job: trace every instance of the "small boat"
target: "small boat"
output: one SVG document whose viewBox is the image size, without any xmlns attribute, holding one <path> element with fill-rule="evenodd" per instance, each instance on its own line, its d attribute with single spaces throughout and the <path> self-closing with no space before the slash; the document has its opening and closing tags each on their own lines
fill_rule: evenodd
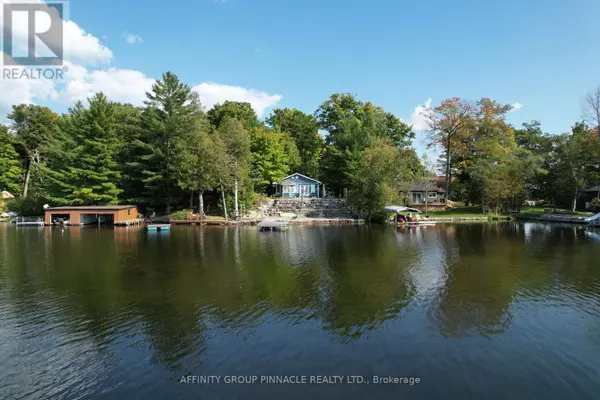
<svg viewBox="0 0 600 400">
<path fill-rule="evenodd" d="M 285 220 L 264 220 L 257 224 L 259 231 L 285 231 L 289 229 L 289 222 Z"/>
<path fill-rule="evenodd" d="M 397 222 L 396 224 L 399 226 L 410 226 L 429 225 L 435 225 L 436 223 L 436 221 L 416 220 L 418 221 L 406 222 Z"/>
</svg>

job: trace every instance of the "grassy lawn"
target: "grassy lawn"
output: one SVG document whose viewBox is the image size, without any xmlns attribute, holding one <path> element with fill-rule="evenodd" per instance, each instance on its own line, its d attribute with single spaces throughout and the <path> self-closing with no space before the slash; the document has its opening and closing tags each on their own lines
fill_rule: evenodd
<svg viewBox="0 0 600 400">
<path fill-rule="evenodd" d="M 456 218 L 467 217 L 479 217 L 483 216 L 480 206 L 460 206 L 454 208 L 442 211 L 429 211 L 428 215 L 431 217 L 452 217 Z M 566 216 L 586 217 L 594 214 L 595 213 L 576 211 L 574 214 L 571 210 L 561 209 L 557 209 L 555 213 Z M 541 207 L 524 207 L 520 209 L 522 214 L 543 214 L 547 208 Z M 420 215 L 424 215 L 424 211 L 423 213 Z"/>
<path fill-rule="evenodd" d="M 452 217 L 456 218 L 465 217 L 479 217 L 483 216 L 480 206 L 463 206 L 461 207 L 457 207 L 450 209 L 442 211 L 429 211 L 428 214 L 431 217 Z M 424 212 L 421 214 L 424 215 Z"/>
<path fill-rule="evenodd" d="M 553 213 L 568 216 L 589 216 L 595 214 L 591 212 L 585 212 L 579 211 L 573 212 L 572 210 L 562 209 L 558 209 Z M 544 210 L 551 210 L 551 207 L 521 207 L 521 213 L 526 213 L 537 214 L 548 213 Z"/>
</svg>

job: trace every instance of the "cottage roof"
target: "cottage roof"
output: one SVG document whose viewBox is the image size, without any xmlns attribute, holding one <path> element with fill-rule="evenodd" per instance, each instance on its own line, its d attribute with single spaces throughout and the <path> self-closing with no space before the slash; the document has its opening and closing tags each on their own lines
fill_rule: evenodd
<svg viewBox="0 0 600 400">
<path fill-rule="evenodd" d="M 311 178 L 302 174 L 298 173 L 294 173 L 286 177 L 282 180 L 282 183 L 289 179 L 294 178 L 292 177 L 298 176 L 303 178 L 320 184 L 321 182 L 313 178 Z"/>
<path fill-rule="evenodd" d="M 435 191 L 441 193 L 445 192 L 444 184 L 445 180 L 442 176 L 441 179 L 438 177 L 425 182 L 413 182 L 411 189 L 413 191 Z"/>
</svg>

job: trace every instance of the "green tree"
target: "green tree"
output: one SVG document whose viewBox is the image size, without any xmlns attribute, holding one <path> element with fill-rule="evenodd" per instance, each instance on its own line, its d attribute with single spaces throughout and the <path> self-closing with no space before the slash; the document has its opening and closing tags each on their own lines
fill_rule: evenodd
<svg viewBox="0 0 600 400">
<path fill-rule="evenodd" d="M 22 163 L 19 155 L 15 149 L 14 144 L 14 137 L 8 132 L 8 128 L 4 125 L 0 125 L 0 191 L 5 190 L 15 194 L 20 193 L 23 174 L 22 167 Z"/>
<path fill-rule="evenodd" d="M 246 187 L 250 185 L 250 168 L 251 150 L 250 146 L 251 142 L 250 135 L 241 122 L 235 118 L 226 117 L 221 122 L 217 134 L 218 138 L 223 144 L 227 157 L 227 164 L 219 168 L 222 172 L 220 181 L 223 189 L 227 187 L 227 182 L 233 182 L 234 202 L 234 215 L 239 216 L 239 202 L 238 198 L 240 185 Z"/>
<path fill-rule="evenodd" d="M 22 197 L 26 198 L 28 194 L 32 178 L 32 175 L 36 174 L 38 182 L 42 180 L 41 169 L 46 158 L 46 153 L 48 146 L 56 139 L 56 124 L 59 116 L 49 109 L 50 108 L 29 104 L 20 104 L 13 107 L 12 112 L 8 115 L 8 119 L 12 121 L 11 128 L 15 133 L 16 137 L 16 142 L 19 146 L 24 158 L 23 163 L 25 176 L 22 191 Z"/>
<path fill-rule="evenodd" d="M 141 153 L 136 161 L 143 175 L 144 191 L 142 198 L 145 204 L 153 206 L 166 206 L 166 210 L 169 215 L 172 206 L 179 202 L 181 195 L 175 179 L 177 160 L 178 142 L 185 139 L 187 133 L 194 129 L 195 120 L 198 114 L 203 113 L 198 96 L 188 85 L 183 84 L 175 74 L 168 72 L 153 84 L 151 92 L 147 93 L 147 100 L 141 115 L 141 125 L 143 132 L 143 136 L 137 146 Z"/>
<path fill-rule="evenodd" d="M 319 177 L 320 170 L 319 164 L 323 150 L 323 139 L 318 132 L 319 124 L 317 120 L 314 116 L 306 114 L 299 110 L 286 108 L 282 109 L 274 109 L 272 115 L 267 119 L 267 123 L 273 128 L 290 134 L 294 140 L 299 153 L 300 162 L 297 168 L 297 172 L 312 177 Z"/>
<path fill-rule="evenodd" d="M 354 184 L 348 195 L 349 203 L 357 208 L 367 222 L 383 216 L 383 208 L 387 205 L 401 202 L 411 182 L 419 177 L 423 173 L 417 154 L 411 149 L 398 149 L 393 142 L 380 139 L 375 139 L 370 147 L 366 148 L 360 159 L 352 164 L 349 173 L 350 178 Z"/>
<path fill-rule="evenodd" d="M 289 175 L 292 169 L 296 167 L 300 159 L 296 145 L 292 138 L 286 133 L 261 127 L 254 130 L 251 143 L 252 161 L 252 173 L 255 180 L 255 188 L 263 192 L 268 192 L 272 182 L 279 182 Z"/>
<path fill-rule="evenodd" d="M 447 196 L 450 197 L 451 193 L 451 184 L 452 170 L 456 163 L 458 158 L 468 150 L 469 137 L 473 135 L 474 131 L 474 118 L 477 113 L 477 109 L 472 103 L 456 98 L 443 100 L 440 105 L 432 109 L 428 109 L 423 112 L 428 124 L 428 133 L 431 146 L 437 146 L 442 147 L 443 151 L 445 182 L 445 188 Z"/>
<path fill-rule="evenodd" d="M 470 163 L 466 169 L 470 179 L 471 190 L 476 191 L 483 210 L 490 209 L 497 212 L 509 208 L 516 209 L 525 196 L 527 182 L 531 181 L 534 175 L 541 172 L 541 160 L 525 147 L 518 148 L 515 132 L 512 126 L 506 122 L 506 114 L 511 110 L 511 105 L 503 105 L 491 100 L 484 98 L 476 104 L 478 112 L 475 121 L 475 133 L 470 142 Z"/>
<path fill-rule="evenodd" d="M 548 198 L 552 198 L 552 186 L 559 182 L 553 182 L 548 180 L 548 172 L 551 161 L 551 154 L 553 150 L 553 140 L 551 136 L 543 132 L 538 121 L 524 122 L 522 128 L 515 131 L 515 140 L 518 147 L 527 151 L 533 161 L 535 160 L 539 167 L 528 171 L 529 175 L 525 186 L 526 193 L 529 198 L 539 199 Z"/>
<path fill-rule="evenodd" d="M 347 94 L 334 94 L 316 110 L 315 115 L 321 127 L 329 133 L 326 138 L 326 143 L 337 145 L 342 151 L 346 147 L 342 135 L 347 134 L 348 130 L 342 122 L 350 116 L 355 117 L 362 132 L 370 136 L 393 141 L 397 147 L 409 146 L 414 136 L 412 128 L 390 113 L 370 102 L 364 102 L 356 99 L 354 95 Z"/>
<path fill-rule="evenodd" d="M 578 122 L 573 126 L 571 135 L 561 135 L 556 138 L 555 144 L 554 155 L 556 160 L 552 166 L 551 175 L 561 183 L 556 193 L 570 199 L 570 208 L 575 211 L 580 190 L 589 184 L 594 183 L 598 181 L 598 175 L 596 170 L 598 150 L 600 145 L 598 137 L 593 130 L 589 129 L 586 124 L 582 122 Z"/>
<path fill-rule="evenodd" d="M 198 193 L 199 203 L 199 213 L 202 218 L 204 215 L 204 204 L 203 197 L 204 191 L 217 186 L 218 173 L 219 171 L 215 164 L 215 155 L 218 161 L 220 149 L 215 145 L 209 132 L 208 126 L 201 121 L 199 121 L 198 125 L 195 130 L 190 133 L 186 141 L 179 141 L 179 145 L 176 171 L 177 184 L 183 189 Z"/>
<path fill-rule="evenodd" d="M 88 99 L 89 107 L 85 110 L 80 102 L 69 112 L 70 118 L 64 123 L 60 125 L 70 137 L 74 146 L 70 151 L 69 163 L 63 167 L 60 175 L 54 175 L 55 180 L 64 179 L 61 197 L 67 200 L 70 204 L 91 205 L 118 204 L 121 191 L 118 186 L 121 175 L 117 161 L 118 142 L 116 133 L 115 106 L 109 102 L 104 94 L 99 93 Z"/>
<path fill-rule="evenodd" d="M 120 198 L 125 202 L 132 204 L 144 204 L 145 199 L 142 197 L 145 191 L 143 170 L 144 166 L 140 161 L 140 157 L 147 153 L 148 148 L 142 140 L 144 139 L 144 132 L 141 125 L 141 109 L 130 104 L 112 103 L 114 107 L 115 129 L 118 145 L 116 156 L 121 174 L 121 178 L 119 182 L 119 187 L 122 191 Z"/>
<path fill-rule="evenodd" d="M 229 118 L 237 119 L 245 129 L 250 130 L 260 124 L 256 114 L 250 103 L 246 102 L 226 101 L 223 103 L 214 105 L 212 109 L 209 110 L 207 114 L 210 122 L 215 128 L 219 128 L 224 121 Z"/>
</svg>

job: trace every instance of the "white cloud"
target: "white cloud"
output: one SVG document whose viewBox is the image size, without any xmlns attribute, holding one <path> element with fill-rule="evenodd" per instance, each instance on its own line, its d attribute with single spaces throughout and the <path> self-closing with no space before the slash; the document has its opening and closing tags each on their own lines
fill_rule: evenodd
<svg viewBox="0 0 600 400">
<path fill-rule="evenodd" d="M 84 100 L 96 93 L 102 91 L 113 101 L 125 102 L 140 106 L 145 99 L 145 93 L 150 90 L 155 80 L 136 70 L 112 68 L 98 69 L 99 65 L 110 64 L 113 54 L 109 48 L 101 44 L 98 38 L 86 32 L 73 21 L 65 21 L 64 27 L 66 51 L 71 60 L 65 61 L 67 82 L 60 82 L 45 80 L 6 80 L 0 79 L 0 118 L 9 112 L 13 104 L 38 102 L 51 100 L 69 105 L 78 100 Z M 282 99 L 281 95 L 268 93 L 258 90 L 210 82 L 203 82 L 191 88 L 198 93 L 204 106 L 211 108 L 214 104 L 221 103 L 227 100 L 249 102 L 258 115 L 262 116 L 266 109 L 273 107 Z M 125 40 L 130 43 L 140 43 L 143 39 L 138 35 L 125 33 Z M 20 30 L 15 28 L 14 33 L 22 39 L 28 35 L 24 27 Z M 7 0 L 0 0 L 0 14 L 2 10 L 1 6 Z M 28 0 L 32 3 L 40 3 L 40 0 Z M 0 29 L 3 20 L 0 15 Z M 255 51 L 261 51 L 258 47 Z"/>
<path fill-rule="evenodd" d="M 74 65 L 70 68 L 67 74 L 70 79 L 58 94 L 56 100 L 57 100 L 69 105 L 78 100 L 84 100 L 96 93 L 101 92 L 105 93 L 110 100 L 132 104 L 137 106 L 142 105 L 146 97 L 145 93 L 150 90 L 155 80 L 148 77 L 140 71 L 124 69 L 110 68 L 106 70 L 96 70 L 88 71 L 83 67 Z"/>
<path fill-rule="evenodd" d="M 407 123 L 413 126 L 413 131 L 424 131 L 428 129 L 428 122 L 424 112 L 431 108 L 432 98 L 428 98 L 423 105 L 419 105 L 415 107 L 411 115 L 410 119 Z"/>
<path fill-rule="evenodd" d="M 142 43 L 143 41 L 143 39 L 138 35 L 125 32 L 123 35 L 126 42 L 130 44 Z"/>
<path fill-rule="evenodd" d="M 18 79 L 16 80 L 0 78 L 0 119 L 3 119 L 12 109 L 12 105 L 24 103 L 29 104 L 34 103 L 34 100 L 41 101 L 46 101 L 56 95 L 54 82 L 46 79 Z M 0 51 L 0 58 L 4 58 L 4 53 Z"/>
<path fill-rule="evenodd" d="M 202 104 L 209 110 L 213 105 L 227 101 L 237 101 L 250 103 L 258 116 L 262 116 L 265 110 L 274 106 L 284 98 L 280 95 L 276 94 L 271 95 L 265 92 L 253 89 L 247 89 L 242 87 L 220 84 L 212 82 L 204 82 L 191 88 L 199 94 Z"/>
<path fill-rule="evenodd" d="M 517 111 L 519 110 L 524 106 L 520 103 L 516 102 L 512 104 L 512 108 L 513 107 L 511 111 Z"/>
<path fill-rule="evenodd" d="M 64 33 L 65 37 L 64 41 L 66 54 L 72 62 L 76 62 L 85 65 L 91 65 L 108 64 L 112 61 L 113 53 L 109 48 L 101 44 L 98 38 L 86 32 L 75 23 L 71 21 L 64 22 Z"/>
</svg>

